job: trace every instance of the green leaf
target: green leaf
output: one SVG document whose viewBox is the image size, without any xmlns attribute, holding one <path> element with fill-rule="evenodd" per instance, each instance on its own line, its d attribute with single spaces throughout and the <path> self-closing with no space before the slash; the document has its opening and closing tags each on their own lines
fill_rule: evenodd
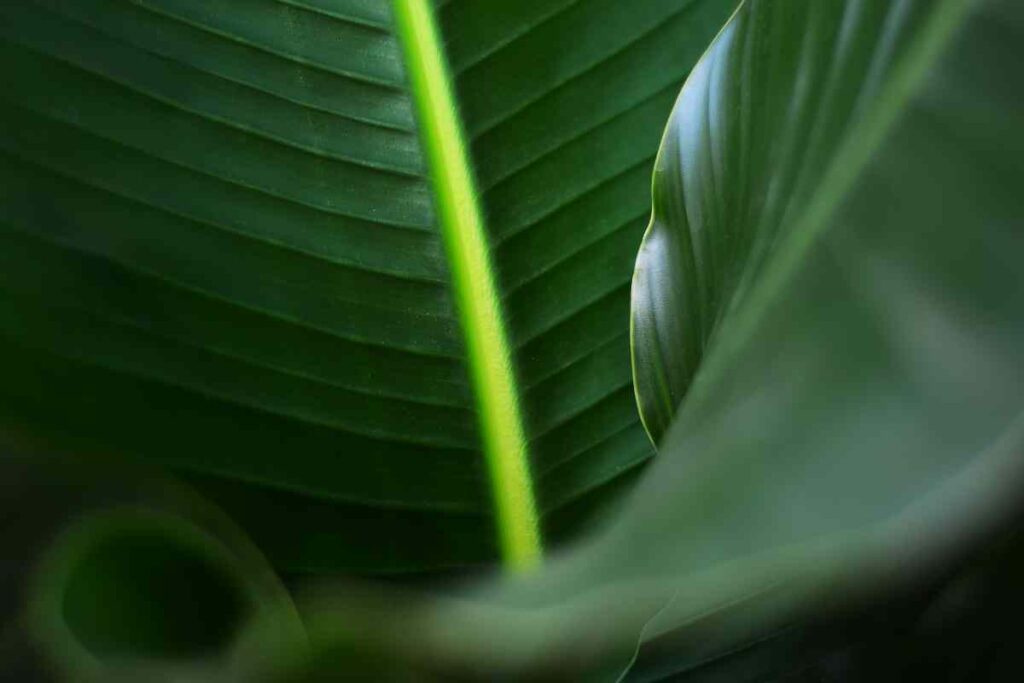
<svg viewBox="0 0 1024 683">
<path fill-rule="evenodd" d="M 651 453 L 633 407 L 626 329 L 629 273 L 649 207 L 648 177 L 660 130 L 680 84 L 735 0 L 489 1 L 453 0 L 435 8 L 440 40 L 415 41 L 395 23 L 411 6 L 431 13 L 426 4 L 375 0 L 25 0 L 0 8 L 0 364 L 0 414 L 8 429 L 31 432 L 89 451 L 120 453 L 171 467 L 240 520 L 281 569 L 291 573 L 413 571 L 494 561 L 503 537 L 509 562 L 528 564 L 542 543 L 555 544 L 632 480 Z M 465 172 L 463 208 L 481 218 L 466 231 L 448 209 L 446 171 Z M 431 60 L 458 108 L 432 107 L 418 67 Z M 477 267 L 465 276 L 453 235 L 474 237 Z M 444 168 L 431 161 L 430 151 L 443 143 L 463 148 Z M 446 131 L 429 121 L 434 110 L 454 115 Z"/>
<path fill-rule="evenodd" d="M 640 261 L 638 306 L 673 296 L 692 271 L 675 272 L 677 247 L 698 236 L 723 251 L 701 271 L 720 293 L 689 308 L 664 306 L 650 321 L 681 332 L 660 353 L 693 353 L 684 345 L 699 309 L 710 329 L 693 376 L 652 463 L 612 523 L 573 550 L 524 579 L 496 581 L 454 600 L 412 604 L 350 590 L 304 602 L 316 653 L 341 643 L 375 649 L 422 672 L 518 680 L 577 680 L 595 672 L 621 671 L 635 653 L 670 641 L 669 662 L 647 663 L 646 674 L 716 678 L 714 663 L 731 658 L 747 681 L 789 673 L 769 644 L 810 615 L 926 584 L 975 554 L 990 533 L 1019 516 L 1024 455 L 1024 197 L 1018 187 L 1024 172 L 1024 7 L 1014 0 L 773 0 L 748 0 L 724 29 L 687 82 L 670 122 L 655 183 L 659 214 Z M 341 621 L 355 614 L 367 630 L 339 635 Z"/>
<path fill-rule="evenodd" d="M 756 556 L 786 557 L 797 563 L 776 578 L 792 592 L 817 583 L 830 601 L 839 586 L 905 585 L 963 555 L 1017 509 L 1024 443 L 1024 274 L 1019 267 L 1024 202 L 1013 185 L 1024 173 L 1017 150 L 1024 141 L 1023 7 L 1003 0 L 892 3 L 851 0 L 841 3 L 748 1 L 691 74 L 668 127 L 655 179 L 656 214 L 635 275 L 634 321 L 637 371 L 684 367 L 678 358 L 703 323 L 703 358 L 668 431 L 661 438 L 661 451 L 680 464 L 652 472 L 620 530 L 620 554 L 639 552 L 630 535 L 660 538 L 665 551 L 658 562 L 687 572 Z M 686 275 L 708 289 L 685 290 L 677 263 L 684 244 L 712 256 Z M 684 601 L 647 626 L 651 636 L 674 629 L 694 607 Z M 665 406 L 640 389 L 645 420 L 655 434 Z M 675 297 L 675 330 L 668 307 L 652 306 L 644 290 Z M 739 118 L 729 103 L 749 97 Z M 642 337 L 673 341 L 660 347 L 641 343 Z M 683 502 L 670 514 L 663 503 L 670 497 Z M 684 392 L 688 377 L 671 375 Z M 768 54 L 759 67 L 751 56 Z"/>
</svg>

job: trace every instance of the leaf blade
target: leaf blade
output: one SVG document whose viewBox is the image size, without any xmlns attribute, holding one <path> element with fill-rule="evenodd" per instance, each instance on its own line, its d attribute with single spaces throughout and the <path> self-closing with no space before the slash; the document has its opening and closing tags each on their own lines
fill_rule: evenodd
<svg viewBox="0 0 1024 683">
<path fill-rule="evenodd" d="M 2 259 L 5 426 L 164 464 L 230 508 L 288 572 L 337 567 L 388 573 L 481 563 L 497 555 L 493 498 L 476 423 L 481 403 L 473 388 L 450 267 L 390 3 L 379 0 L 247 0 L 241 5 L 154 0 L 34 0 L 1 9 L 0 56 L 4 65 L 0 154 Z M 495 268 L 497 308 L 505 319 L 525 429 L 540 526 L 554 528 L 552 545 L 571 535 L 646 459 L 630 402 L 624 327 L 629 259 L 646 208 L 645 176 L 670 95 L 730 3 L 704 0 L 678 11 L 662 0 L 648 0 L 620 35 L 601 27 L 623 12 L 617 3 L 589 0 L 576 7 L 529 3 L 444 3 L 441 11 L 443 37 L 460 69 L 454 86 L 469 126 L 502 122 L 470 145 L 472 171 L 492 184 L 481 196 Z M 565 63 L 534 86 L 506 66 L 561 53 Z M 291 539 L 296 513 L 277 526 L 262 506 L 278 510 L 293 505 L 310 509 L 308 544 Z M 493 87 L 516 94 L 490 105 L 479 77 L 484 71 L 500 77 Z M 565 30 L 588 36 L 577 53 L 561 44 Z M 635 79 L 657 55 L 656 79 Z M 432 530 L 440 529 L 451 521 L 452 542 Z M 394 542 L 373 544 L 371 529 Z M 333 532 L 315 516 L 331 517 Z"/>
</svg>

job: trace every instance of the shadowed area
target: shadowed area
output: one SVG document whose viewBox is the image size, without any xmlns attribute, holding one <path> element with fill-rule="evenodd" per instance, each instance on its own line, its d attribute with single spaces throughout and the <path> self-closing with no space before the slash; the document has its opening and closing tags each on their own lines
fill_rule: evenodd
<svg viewBox="0 0 1024 683">
<path fill-rule="evenodd" d="M 239 582 L 196 541 L 171 531 L 126 525 L 101 531 L 76 553 L 68 568 L 67 580 L 61 598 L 61 613 L 72 635 L 92 654 L 101 657 L 136 657 L 173 658 L 213 654 L 227 646 L 252 610 Z"/>
</svg>

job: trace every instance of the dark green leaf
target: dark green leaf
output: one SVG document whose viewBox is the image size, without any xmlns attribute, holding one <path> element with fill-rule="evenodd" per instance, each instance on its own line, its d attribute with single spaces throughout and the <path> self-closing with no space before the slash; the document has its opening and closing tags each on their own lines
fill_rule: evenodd
<svg viewBox="0 0 1024 683">
<path fill-rule="evenodd" d="M 0 412 L 7 427 L 172 467 L 243 522 L 280 569 L 298 574 L 328 571 L 395 572 L 491 562 L 497 553 L 496 524 L 477 423 L 480 392 L 472 387 L 438 219 L 402 48 L 387 0 L 139 0 L 25 0 L 0 7 L 0 274 Z M 659 131 L 682 80 L 735 0 L 677 0 L 542 2 L 457 0 L 438 9 L 478 184 L 529 451 L 537 504 L 551 544 L 574 530 L 589 508 L 615 492 L 651 454 L 633 406 L 626 333 L 628 278 L 649 204 L 647 182 Z"/>
</svg>

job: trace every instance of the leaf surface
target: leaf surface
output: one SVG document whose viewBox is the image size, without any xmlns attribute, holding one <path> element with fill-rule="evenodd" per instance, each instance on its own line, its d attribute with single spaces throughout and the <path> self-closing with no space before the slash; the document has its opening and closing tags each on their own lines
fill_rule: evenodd
<svg viewBox="0 0 1024 683">
<path fill-rule="evenodd" d="M 284 572 L 398 572 L 491 562 L 498 555 L 498 529 L 478 423 L 481 391 L 473 382 L 435 197 L 436 175 L 423 153 L 426 140 L 391 4 L 382 0 L 138 0 L 29 0 L 0 8 L 0 118 L 0 353 L 4 376 L 0 408 L 8 428 L 39 433 L 87 451 L 115 452 L 172 467 L 239 519 Z M 627 13 L 618 2 L 453 2 L 436 8 L 480 207 L 523 425 L 531 486 L 547 542 L 554 545 L 630 479 L 651 453 L 633 408 L 626 329 L 630 262 L 649 207 L 647 183 L 657 136 L 679 84 L 729 11 L 732 2 L 643 0 Z"/>
</svg>

